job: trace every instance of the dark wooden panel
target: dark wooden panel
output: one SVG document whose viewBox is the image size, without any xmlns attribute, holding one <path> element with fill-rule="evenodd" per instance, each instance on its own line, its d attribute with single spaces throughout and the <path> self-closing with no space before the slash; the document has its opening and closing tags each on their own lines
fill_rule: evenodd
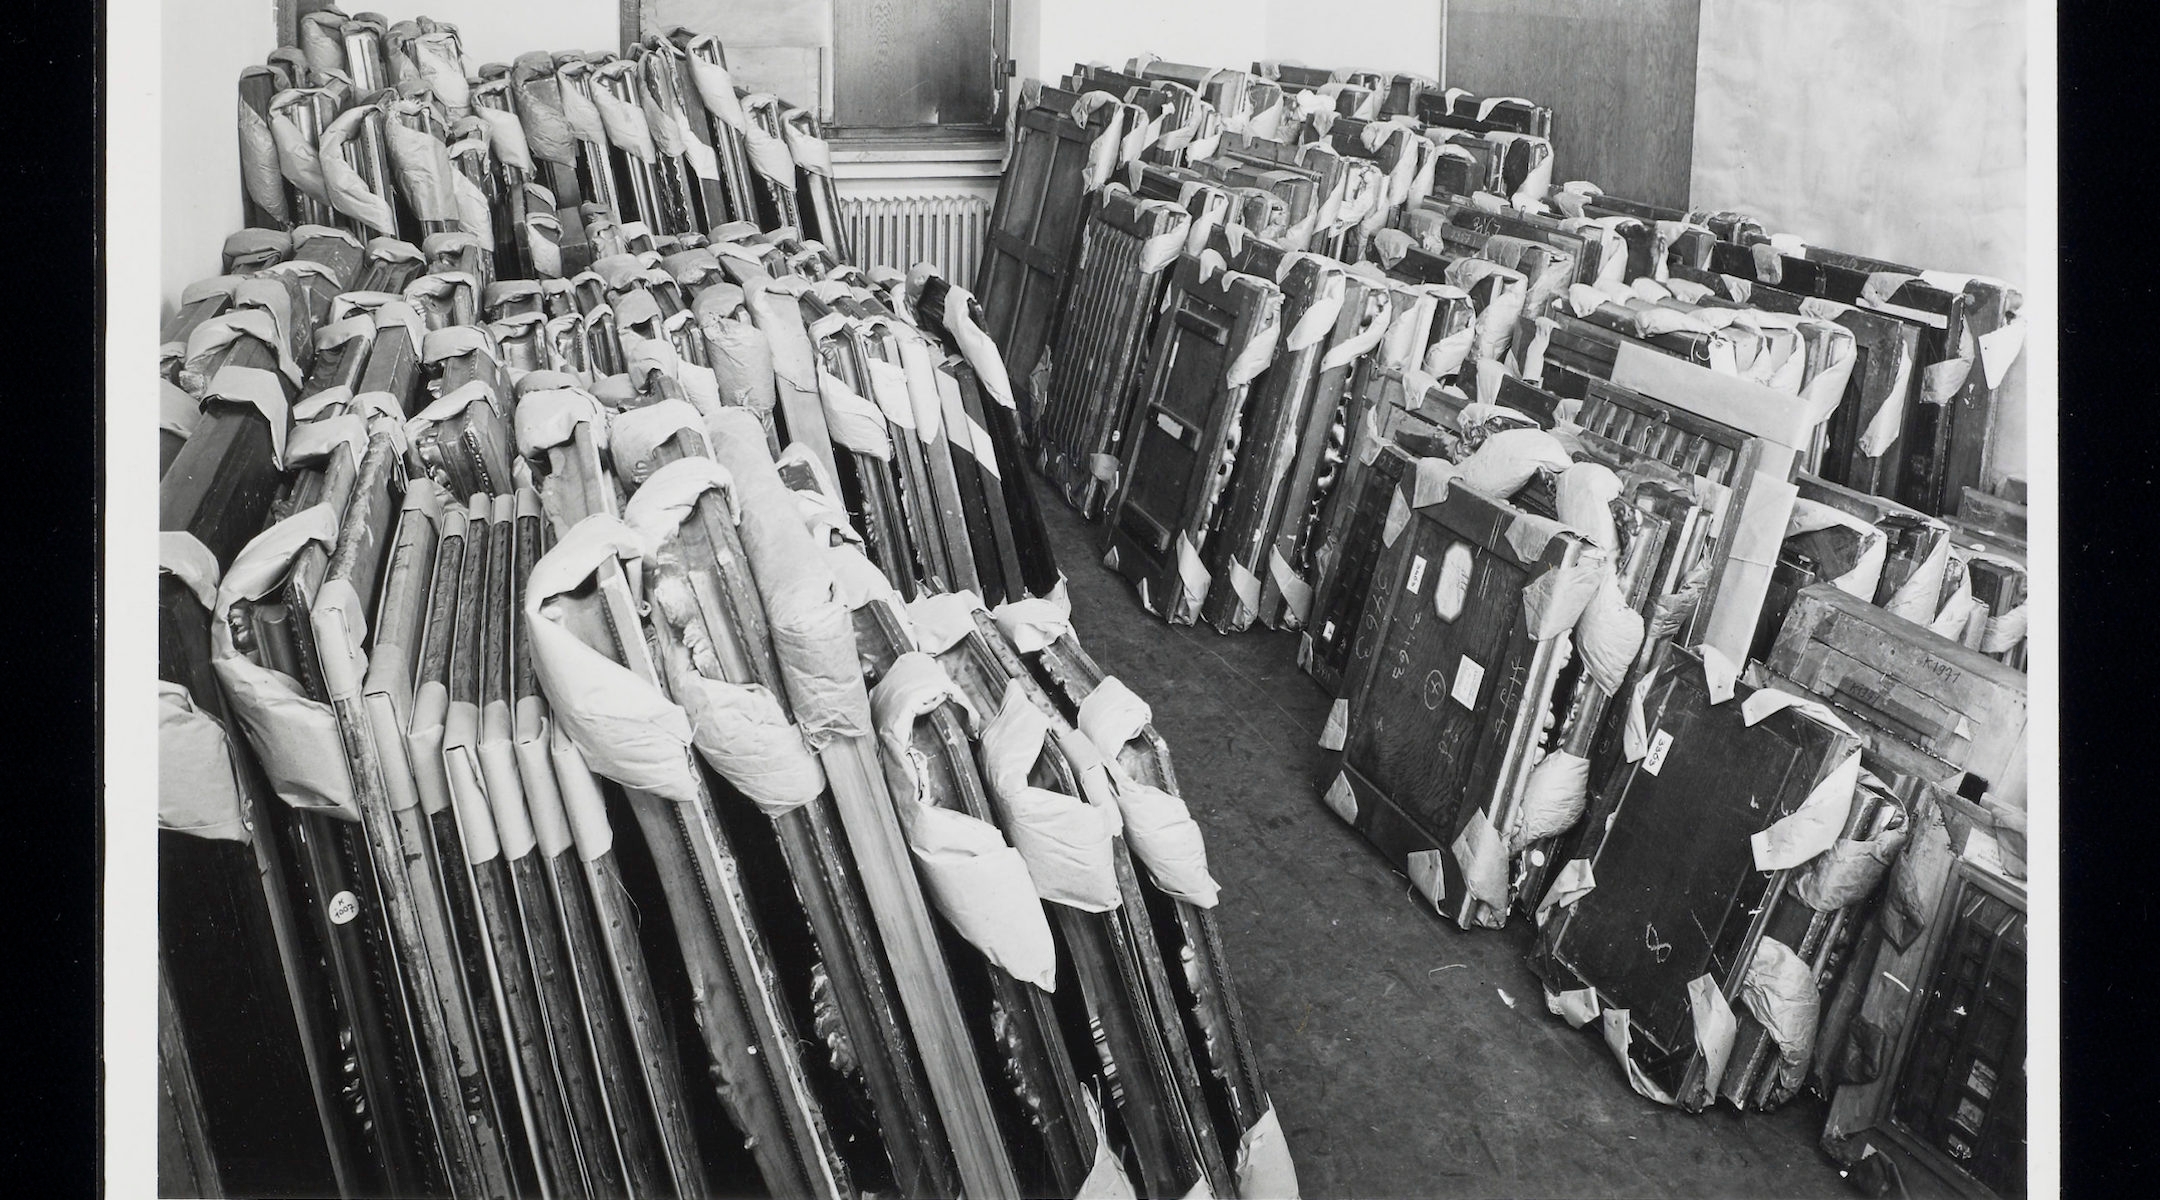
<svg viewBox="0 0 2160 1200">
<path fill-rule="evenodd" d="M 1692 155 L 1699 0 L 1453 0 L 1448 9 L 1445 84 L 1486 96 L 1521 96 L 1553 109 L 1554 179 L 1589 179 L 1611 192 L 1677 207 L 1687 204 Z"/>
<path fill-rule="evenodd" d="M 880 127 L 993 125 L 996 121 L 995 14 L 993 0 L 834 0 L 834 124 L 844 126 Z"/>
</svg>

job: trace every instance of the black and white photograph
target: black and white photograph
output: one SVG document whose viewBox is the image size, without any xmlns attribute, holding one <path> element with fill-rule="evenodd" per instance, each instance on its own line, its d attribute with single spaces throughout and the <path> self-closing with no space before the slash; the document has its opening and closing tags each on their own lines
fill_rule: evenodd
<svg viewBox="0 0 2160 1200">
<path fill-rule="evenodd" d="M 149 0 L 109 6 L 105 37 L 99 1175 L 106 1196 L 503 1200 L 1245 1200 L 1562 1197 L 2022 1200 L 2062 1194 L 2055 6 L 2023 0 L 388 0 Z"/>
</svg>

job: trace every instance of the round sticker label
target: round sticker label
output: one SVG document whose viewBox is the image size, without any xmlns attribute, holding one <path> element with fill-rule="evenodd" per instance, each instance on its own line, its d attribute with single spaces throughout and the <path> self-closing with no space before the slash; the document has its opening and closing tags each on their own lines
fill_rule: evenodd
<svg viewBox="0 0 2160 1200">
<path fill-rule="evenodd" d="M 1471 547 L 1465 542 L 1456 542 L 1448 548 L 1443 557 L 1435 588 L 1434 603 L 1437 616 L 1451 622 L 1458 617 L 1464 608 L 1471 580 L 1474 557 Z"/>
<path fill-rule="evenodd" d="M 341 925 L 351 922 L 359 913 L 360 909 L 358 898 L 350 891 L 340 891 L 333 896 L 328 906 L 328 915 L 334 924 Z"/>
</svg>

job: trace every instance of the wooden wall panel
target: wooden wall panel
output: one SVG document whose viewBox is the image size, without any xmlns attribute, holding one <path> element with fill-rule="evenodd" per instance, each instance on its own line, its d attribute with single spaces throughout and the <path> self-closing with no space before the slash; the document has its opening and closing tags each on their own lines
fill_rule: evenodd
<svg viewBox="0 0 2160 1200">
<path fill-rule="evenodd" d="M 1446 20 L 1445 83 L 1485 96 L 1521 96 L 1554 109 L 1555 182 L 1585 178 L 1618 195 L 1681 208 L 1689 202 L 1700 0 L 1448 0 Z"/>
</svg>

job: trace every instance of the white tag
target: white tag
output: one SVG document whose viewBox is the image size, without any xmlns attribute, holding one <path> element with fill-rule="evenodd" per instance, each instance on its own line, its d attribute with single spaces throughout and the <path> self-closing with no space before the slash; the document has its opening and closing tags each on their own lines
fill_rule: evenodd
<svg viewBox="0 0 2160 1200">
<path fill-rule="evenodd" d="M 1339 773 L 1330 787 L 1324 795 L 1324 802 L 1346 823 L 1355 824 L 1358 812 L 1358 807 L 1354 794 L 1345 774 Z"/>
<path fill-rule="evenodd" d="M 1184 426 L 1166 414 L 1160 412 L 1156 413 L 1156 421 L 1159 427 L 1174 438 L 1182 440 L 1185 432 Z"/>
<path fill-rule="evenodd" d="M 340 891 L 333 896 L 328 906 L 327 912 L 333 924 L 342 925 L 349 923 L 359 915 L 360 907 L 357 897 L 350 891 Z"/>
<path fill-rule="evenodd" d="M 1660 729 L 1653 737 L 1642 763 L 1643 769 L 1652 776 L 1658 775 L 1673 740 L 1669 732 Z"/>
<path fill-rule="evenodd" d="M 1466 602 L 1474 556 L 1468 543 L 1458 542 L 1449 547 L 1443 557 L 1441 572 L 1437 580 L 1434 603 L 1437 615 L 1445 620 L 1452 621 L 1461 613 Z"/>
<path fill-rule="evenodd" d="M 1405 589 L 1412 594 L 1417 594 L 1421 585 L 1426 564 L 1425 558 L 1421 556 L 1414 556 Z"/>
<path fill-rule="evenodd" d="M 1484 670 L 1480 665 L 1465 654 L 1459 664 L 1451 691 L 1452 697 L 1467 709 L 1474 709 L 1481 688 Z"/>
<path fill-rule="evenodd" d="M 1335 629 L 1335 623 L 1331 620 L 1324 624 L 1320 636 L 1322 640 L 1327 640 L 1332 639 Z"/>
</svg>

